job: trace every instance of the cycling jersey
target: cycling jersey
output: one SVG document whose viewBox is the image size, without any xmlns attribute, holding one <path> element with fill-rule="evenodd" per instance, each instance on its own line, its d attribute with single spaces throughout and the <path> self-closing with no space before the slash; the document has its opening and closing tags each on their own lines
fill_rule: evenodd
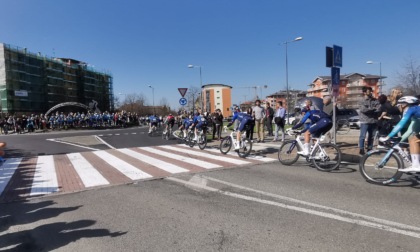
<svg viewBox="0 0 420 252">
<path fill-rule="evenodd" d="M 159 119 L 158 118 L 154 116 L 150 116 L 149 119 L 152 127 L 153 126 L 157 126 L 157 124 L 159 121 Z"/>
<path fill-rule="evenodd" d="M 237 130 L 242 131 L 246 128 L 244 127 L 248 125 L 252 122 L 252 116 L 246 113 L 236 112 L 233 117 L 231 123 L 234 123 L 236 119 L 237 120 L 240 122 Z"/>
<path fill-rule="evenodd" d="M 410 106 L 403 115 L 402 119 L 399 122 L 394 128 L 388 135 L 388 138 L 393 137 L 399 133 L 410 120 L 410 124 L 407 130 L 402 137 L 401 141 L 406 141 L 411 134 L 414 133 L 418 133 L 420 128 L 420 106 Z"/>
<path fill-rule="evenodd" d="M 311 120 L 311 125 L 309 128 L 305 128 L 300 132 L 302 133 L 307 131 L 308 130 L 314 137 L 318 137 L 322 134 L 324 134 L 330 130 L 332 126 L 332 122 L 329 116 L 329 115 L 322 111 L 318 110 L 311 110 L 307 112 L 306 113 L 299 123 L 292 127 L 292 129 L 296 129 L 300 127 L 309 119 Z"/>
</svg>

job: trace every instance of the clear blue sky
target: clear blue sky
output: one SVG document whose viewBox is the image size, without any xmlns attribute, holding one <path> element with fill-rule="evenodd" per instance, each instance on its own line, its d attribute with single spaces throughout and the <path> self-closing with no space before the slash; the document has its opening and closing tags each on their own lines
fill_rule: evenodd
<svg viewBox="0 0 420 252">
<path fill-rule="evenodd" d="M 188 69 L 187 65 L 192 64 L 202 66 L 203 83 L 221 83 L 233 86 L 233 104 L 250 98 L 255 94 L 253 89 L 234 87 L 269 86 L 262 90 L 264 96 L 286 88 L 285 67 L 285 46 L 281 43 L 302 36 L 303 40 L 288 45 L 289 65 L 289 88 L 304 89 L 318 76 L 331 74 L 325 66 L 325 47 L 335 44 L 343 47 L 343 66 L 340 73 L 360 72 L 379 75 L 379 65 L 367 65 L 366 60 L 382 61 L 382 74 L 388 77 L 385 81 L 387 89 L 396 84 L 396 75 L 408 57 L 420 59 L 420 44 L 419 19 L 420 1 L 414 0 L 399 1 L 395 0 L 370 1 L 366 0 L 341 1 L 337 0 L 215 0 L 82 0 L 1 0 L 0 42 L 28 48 L 31 52 L 40 52 L 50 56 L 74 58 L 89 63 L 99 70 L 110 70 L 114 77 L 114 94 L 143 93 L 152 104 L 152 93 L 148 85 L 155 86 L 155 105 L 165 96 L 172 107 L 178 107 L 179 94 L 177 88 L 194 86 L 198 88 L 200 84 L 199 69 Z"/>
</svg>

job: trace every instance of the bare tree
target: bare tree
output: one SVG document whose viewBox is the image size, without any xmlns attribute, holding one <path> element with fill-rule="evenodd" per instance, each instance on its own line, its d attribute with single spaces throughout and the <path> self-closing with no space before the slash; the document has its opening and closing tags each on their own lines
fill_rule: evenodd
<svg viewBox="0 0 420 252">
<path fill-rule="evenodd" d="M 146 98 L 143 93 L 138 94 L 136 93 L 132 93 L 134 94 L 130 94 L 126 95 L 126 96 L 120 107 L 121 110 L 125 110 L 131 112 L 140 114 L 144 114 L 146 112 L 145 110 Z"/>
<path fill-rule="evenodd" d="M 188 109 L 189 107 L 190 111 L 196 111 L 197 108 L 200 107 L 201 90 L 198 88 L 194 86 L 191 86 L 188 90 L 186 97 L 188 102 L 187 107 Z"/>
<path fill-rule="evenodd" d="M 399 87 L 403 89 L 405 94 L 418 94 L 420 89 L 420 65 L 411 57 L 405 61 L 402 72 L 398 72 L 397 87 Z"/>
</svg>

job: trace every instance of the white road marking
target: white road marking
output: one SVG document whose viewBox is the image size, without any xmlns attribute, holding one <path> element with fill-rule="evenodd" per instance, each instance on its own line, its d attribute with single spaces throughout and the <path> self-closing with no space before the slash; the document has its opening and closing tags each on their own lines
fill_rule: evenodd
<svg viewBox="0 0 420 252">
<path fill-rule="evenodd" d="M 171 150 L 188 154 L 191 154 L 199 156 L 205 158 L 217 160 L 225 162 L 232 163 L 238 165 L 250 164 L 250 162 L 242 160 L 235 159 L 222 156 L 218 156 L 206 153 L 205 152 L 195 151 L 193 149 L 189 150 L 183 148 L 179 148 L 172 146 L 160 146 L 160 147 Z"/>
<path fill-rule="evenodd" d="M 36 168 L 32 185 L 30 196 L 38 195 L 47 194 L 59 191 L 58 186 L 57 176 L 54 161 L 52 154 L 47 156 L 39 156 L 37 161 Z"/>
<path fill-rule="evenodd" d="M 11 159 L 6 159 L 6 161 L 0 167 L 0 195 L 1 195 L 12 177 L 17 169 L 21 162 L 22 158 L 9 158 Z"/>
<path fill-rule="evenodd" d="M 248 159 L 255 160 L 265 162 L 270 162 L 277 161 L 277 159 L 260 156 L 252 155 L 250 155 L 245 158 Z M 211 152 L 218 153 L 222 154 L 219 149 L 208 148 L 204 150 Z M 226 154 L 232 156 L 238 156 L 237 153 L 233 152 L 230 152 Z M 196 148 L 200 148 L 197 146 L 193 147 Z"/>
<path fill-rule="evenodd" d="M 106 145 L 107 146 L 112 149 L 116 149 L 116 148 L 109 144 L 101 138 L 99 136 L 95 135 L 95 138 L 99 141 Z"/>
<path fill-rule="evenodd" d="M 138 149 L 140 149 L 153 153 L 166 157 L 181 161 L 188 163 L 207 169 L 219 168 L 222 166 L 215 164 L 214 164 L 196 159 L 179 155 L 168 152 L 163 151 L 148 147 L 142 147 Z"/>
<path fill-rule="evenodd" d="M 116 157 L 105 151 L 94 151 L 96 152 L 91 152 L 93 153 L 118 170 L 126 176 L 133 180 L 136 180 L 150 178 L 153 176 L 142 171 L 128 163 Z"/>
<path fill-rule="evenodd" d="M 91 187 L 95 186 L 106 185 L 110 183 L 101 175 L 99 171 L 94 168 L 80 153 L 69 153 L 71 154 L 67 154 L 67 156 L 78 174 L 82 181 L 85 187 Z"/>
<path fill-rule="evenodd" d="M 154 158 L 148 156 L 126 148 L 124 149 L 117 150 L 125 154 L 144 162 L 166 171 L 172 174 L 176 173 L 189 172 L 189 170 L 180 167 Z"/>
<path fill-rule="evenodd" d="M 100 150 L 98 149 L 85 146 L 72 143 L 66 142 L 56 139 L 46 139 L 46 140 L 59 143 L 70 145 L 83 148 L 95 151 Z"/>
<path fill-rule="evenodd" d="M 260 191 L 254 189 L 241 186 L 235 184 L 203 176 L 199 176 L 203 178 L 242 189 L 260 193 L 267 196 L 283 199 L 306 205 L 336 212 L 336 214 L 314 210 L 307 208 L 293 206 L 273 201 L 248 196 L 224 191 L 207 186 L 207 183 L 199 182 L 201 183 L 194 183 L 194 180 L 186 181 L 172 177 L 166 178 L 169 180 L 191 186 L 210 191 L 219 193 L 227 196 L 274 206 L 296 211 L 336 220 L 368 227 L 390 232 L 396 233 L 417 238 L 420 238 L 420 228 L 377 218 L 332 208 L 308 202 L 302 201 L 287 197 Z"/>
</svg>

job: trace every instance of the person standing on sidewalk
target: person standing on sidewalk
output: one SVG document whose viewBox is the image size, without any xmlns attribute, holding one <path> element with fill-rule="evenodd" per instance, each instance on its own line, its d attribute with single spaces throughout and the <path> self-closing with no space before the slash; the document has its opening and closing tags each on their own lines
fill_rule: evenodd
<svg viewBox="0 0 420 252">
<path fill-rule="evenodd" d="M 255 115 L 251 107 L 249 107 L 246 112 L 247 114 L 251 116 L 252 119 L 249 125 L 248 124 L 248 129 L 246 131 L 246 138 L 253 140 L 253 136 L 255 123 Z"/>
<path fill-rule="evenodd" d="M 213 114 L 212 118 L 213 122 L 213 140 L 220 140 L 221 138 L 221 134 L 223 122 L 223 116 L 220 109 L 217 109 Z M 215 138 L 215 136 L 217 133 L 217 138 Z"/>
<path fill-rule="evenodd" d="M 285 126 L 285 117 L 286 111 L 283 107 L 282 101 L 278 101 L 276 104 L 276 110 L 274 119 L 275 121 L 275 129 L 273 142 L 276 141 L 278 141 L 278 131 L 281 130 L 282 134 L 282 140 L 280 141 L 284 141 L 285 139 L 284 124 Z"/>
<path fill-rule="evenodd" d="M 359 154 L 364 156 L 365 152 L 365 144 L 366 132 L 368 135 L 368 142 L 367 151 L 371 150 L 373 147 L 373 140 L 374 136 L 373 135 L 375 128 L 376 130 L 378 114 L 380 110 L 380 105 L 379 101 L 372 96 L 372 88 L 364 86 L 362 90 L 364 96 L 360 103 L 359 109 L 360 111 L 360 119 L 361 127 L 360 125 L 359 148 Z"/>
<path fill-rule="evenodd" d="M 255 107 L 254 105 L 253 110 L 255 114 L 255 123 L 257 135 L 257 142 L 264 142 L 264 125 L 265 111 L 264 107 L 261 106 L 261 102 L 258 98 L 255 102 Z"/>
<path fill-rule="evenodd" d="M 266 102 L 266 115 L 265 120 L 266 118 L 265 124 L 267 128 L 268 132 L 268 136 L 273 136 L 273 126 L 272 121 L 273 123 L 274 113 L 275 113 L 273 108 L 271 107 L 269 102 Z"/>
</svg>

